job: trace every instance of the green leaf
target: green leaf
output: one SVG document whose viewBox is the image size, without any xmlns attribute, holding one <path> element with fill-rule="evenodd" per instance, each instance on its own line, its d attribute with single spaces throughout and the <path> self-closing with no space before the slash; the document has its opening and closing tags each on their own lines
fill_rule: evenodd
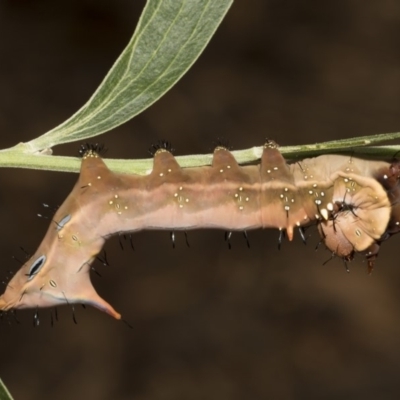
<svg viewBox="0 0 400 400">
<path fill-rule="evenodd" d="M 199 56 L 209 41 L 228 10 L 233 0 L 148 0 L 135 32 L 128 45 L 117 60 L 97 90 L 85 105 L 69 119 L 54 129 L 24 145 L 24 151 L 34 153 L 58 144 L 81 140 L 106 132 L 127 121 L 147 108 L 172 87 L 185 73 Z"/>
<path fill-rule="evenodd" d="M 0 380 L 0 400 L 13 400 L 13 399 L 7 388 L 5 386 L 1 379 Z"/>
</svg>

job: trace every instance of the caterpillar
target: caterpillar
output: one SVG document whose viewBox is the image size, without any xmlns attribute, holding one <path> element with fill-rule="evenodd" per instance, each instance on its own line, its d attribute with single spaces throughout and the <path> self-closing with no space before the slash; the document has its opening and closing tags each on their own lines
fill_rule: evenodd
<svg viewBox="0 0 400 400">
<path fill-rule="evenodd" d="M 186 230 L 202 228 L 215 228 L 229 231 L 244 231 L 261 228 L 275 228 L 292 240 L 294 231 L 315 224 L 327 248 L 335 255 L 345 260 L 351 260 L 357 252 L 363 254 L 367 259 L 369 271 L 373 268 L 381 243 L 400 230 L 400 213 L 399 196 L 400 162 L 374 161 L 339 155 L 324 155 L 288 165 L 274 141 L 267 141 L 264 146 L 260 165 L 239 166 L 230 151 L 225 146 L 218 146 L 214 149 L 212 166 L 182 169 L 166 146 L 157 146 L 155 150 L 153 168 L 147 176 L 112 173 L 106 166 L 97 147 L 89 145 L 83 148 L 82 163 L 79 178 L 72 191 L 57 211 L 39 248 L 13 277 L 0 297 L 0 310 L 49 307 L 65 304 L 79 303 L 95 307 L 120 320 L 122 315 L 96 293 L 90 279 L 91 265 L 109 237 L 116 234 L 149 229 Z"/>
</svg>

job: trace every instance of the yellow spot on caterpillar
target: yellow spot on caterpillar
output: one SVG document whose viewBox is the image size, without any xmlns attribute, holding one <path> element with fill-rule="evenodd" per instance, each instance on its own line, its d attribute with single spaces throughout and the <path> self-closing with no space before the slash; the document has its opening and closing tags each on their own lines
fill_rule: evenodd
<svg viewBox="0 0 400 400">
<path fill-rule="evenodd" d="M 178 193 L 174 193 L 174 197 L 177 197 L 178 195 Z"/>
<path fill-rule="evenodd" d="M 281 193 L 280 198 L 283 199 L 284 197 L 283 193 L 282 195 Z"/>
<path fill-rule="evenodd" d="M 241 211 L 245 208 L 243 206 L 239 206 L 239 210 Z"/>
<path fill-rule="evenodd" d="M 271 173 L 271 170 L 267 170 L 267 173 Z"/>
<path fill-rule="evenodd" d="M 313 188 L 317 188 L 317 184 L 313 184 Z"/>
<path fill-rule="evenodd" d="M 249 201 L 249 197 L 246 197 L 245 200 L 247 203 Z"/>
<path fill-rule="evenodd" d="M 219 169 L 221 170 L 218 172 L 222 173 L 223 171 L 223 169 Z"/>
<path fill-rule="evenodd" d="M 125 206 L 124 209 L 127 210 L 128 208 L 128 206 Z"/>
<path fill-rule="evenodd" d="M 285 186 L 284 191 L 287 192 L 288 190 L 287 186 L 286 188 Z"/>
<path fill-rule="evenodd" d="M 344 178 L 344 182 L 347 183 L 349 182 L 349 179 L 348 178 Z"/>
<path fill-rule="evenodd" d="M 166 171 L 171 172 L 172 170 L 170 168 Z"/>
<path fill-rule="evenodd" d="M 278 167 L 274 167 L 273 170 L 277 171 L 278 169 Z"/>
<path fill-rule="evenodd" d="M 243 187 L 239 187 L 239 191 L 243 191 Z"/>
<path fill-rule="evenodd" d="M 312 195 L 313 193 L 313 191 L 311 190 L 309 190 L 309 194 Z"/>
<path fill-rule="evenodd" d="M 110 199 L 109 204 L 112 205 L 113 203 L 112 199 L 111 201 Z"/>
<path fill-rule="evenodd" d="M 230 169 L 232 167 L 229 165 L 227 165 L 227 169 Z"/>
<path fill-rule="evenodd" d="M 181 204 L 178 206 L 181 208 L 183 208 L 183 205 Z"/>
<path fill-rule="evenodd" d="M 182 191 L 183 189 L 182 185 L 181 187 L 180 185 L 179 190 Z"/>
<path fill-rule="evenodd" d="M 93 185 L 89 182 L 89 183 L 86 185 L 90 187 L 91 186 Z"/>
<path fill-rule="evenodd" d="M 113 197 L 116 199 L 119 197 L 117 194 Z"/>
<path fill-rule="evenodd" d="M 160 173 L 159 176 L 161 177 L 165 174 L 162 173 Z"/>
<path fill-rule="evenodd" d="M 237 193 L 233 196 L 235 196 L 236 199 L 239 195 Z"/>
<path fill-rule="evenodd" d="M 97 179 L 100 180 L 101 178 L 101 176 L 97 176 Z"/>
<path fill-rule="evenodd" d="M 326 193 L 322 192 L 320 193 L 323 198 L 325 195 L 325 194 Z"/>
</svg>

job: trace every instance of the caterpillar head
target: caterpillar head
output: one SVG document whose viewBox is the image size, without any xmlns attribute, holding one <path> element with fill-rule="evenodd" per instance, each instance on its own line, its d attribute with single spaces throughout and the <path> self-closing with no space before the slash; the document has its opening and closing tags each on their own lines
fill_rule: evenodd
<svg viewBox="0 0 400 400">
<path fill-rule="evenodd" d="M 0 296 L 0 310 L 6 311 L 12 309 L 37 308 L 50 307 L 75 303 L 91 305 L 107 313 L 117 319 L 121 319 L 121 315 L 114 310 L 113 307 L 100 297 L 95 290 L 90 279 L 90 265 L 93 260 L 90 260 L 82 265 L 78 264 L 71 264 L 71 254 L 67 257 L 54 257 L 54 260 L 50 260 L 51 256 L 40 252 L 40 247 L 39 250 L 16 274 L 9 283 L 3 295 Z M 68 262 L 68 267 L 62 264 Z"/>
</svg>

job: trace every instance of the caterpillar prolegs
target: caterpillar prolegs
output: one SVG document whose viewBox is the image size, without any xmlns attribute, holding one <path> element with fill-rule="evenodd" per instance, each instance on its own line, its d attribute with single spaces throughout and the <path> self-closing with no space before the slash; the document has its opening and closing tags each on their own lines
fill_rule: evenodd
<svg viewBox="0 0 400 400">
<path fill-rule="evenodd" d="M 332 253 L 346 260 L 351 260 L 355 253 L 364 253 L 371 271 L 381 243 L 399 230 L 400 213 L 399 198 L 399 162 L 369 161 L 353 157 L 334 155 L 324 155 L 288 165 L 273 141 L 265 143 L 260 165 L 239 166 L 232 154 L 223 146 L 215 148 L 212 166 L 193 168 L 181 168 L 171 153 L 163 147 L 155 151 L 153 170 L 147 176 L 118 174 L 109 170 L 94 147 L 89 145 L 84 151 L 79 179 L 68 197 L 58 210 L 41 244 L 35 253 L 12 278 L 0 300 L 0 310 L 47 307 L 75 303 L 90 304 L 120 320 L 121 315 L 109 304 L 97 294 L 90 280 L 91 265 L 109 236 L 123 232 L 133 232 L 144 229 L 186 230 L 204 228 L 245 231 L 260 228 L 277 228 L 292 241 L 294 229 L 316 224 L 323 240 Z"/>
</svg>

